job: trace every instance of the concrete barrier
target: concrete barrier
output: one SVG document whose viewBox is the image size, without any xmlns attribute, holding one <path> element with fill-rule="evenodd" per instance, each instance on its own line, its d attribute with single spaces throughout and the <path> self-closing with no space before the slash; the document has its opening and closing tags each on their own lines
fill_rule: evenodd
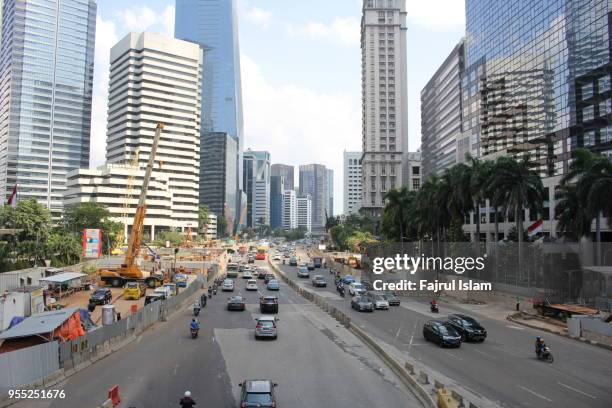
<svg viewBox="0 0 612 408">
<path fill-rule="evenodd" d="M 414 370 L 414 366 L 411 364 L 407 362 L 405 362 L 404 366 L 406 370 L 410 375 L 414 375 L 415 371 Z"/>
<path fill-rule="evenodd" d="M 419 374 L 418 379 L 419 383 L 425 385 L 429 384 L 428 376 L 426 372 L 420 371 Z"/>
<path fill-rule="evenodd" d="M 436 390 L 443 389 L 445 388 L 444 384 L 443 384 L 437 380 L 434 379 L 434 387 Z"/>
<path fill-rule="evenodd" d="M 458 405 L 459 408 L 463 408 L 464 406 L 463 396 L 458 393 L 454 390 L 451 390 L 451 395 L 453 399 L 457 401 Z"/>
</svg>

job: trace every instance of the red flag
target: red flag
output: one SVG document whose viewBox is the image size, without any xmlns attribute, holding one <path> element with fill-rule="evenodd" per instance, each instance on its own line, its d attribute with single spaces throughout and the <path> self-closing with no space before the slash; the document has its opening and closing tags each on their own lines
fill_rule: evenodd
<svg viewBox="0 0 612 408">
<path fill-rule="evenodd" d="M 15 185 L 9 198 L 7 204 L 13 206 L 11 207 L 16 208 L 17 204 L 17 186 Z"/>
</svg>

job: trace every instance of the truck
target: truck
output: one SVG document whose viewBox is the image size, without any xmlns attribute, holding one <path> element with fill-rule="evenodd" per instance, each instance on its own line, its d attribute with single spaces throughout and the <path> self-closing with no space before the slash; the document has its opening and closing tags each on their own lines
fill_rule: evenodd
<svg viewBox="0 0 612 408">
<path fill-rule="evenodd" d="M 537 293 L 532 300 L 533 308 L 537 310 L 538 314 L 555 318 L 565 321 L 569 317 L 576 315 L 597 315 L 600 310 L 590 307 L 576 304 L 572 304 L 557 302 L 554 296 L 548 296 L 542 293 Z"/>
<path fill-rule="evenodd" d="M 106 284 L 115 287 L 123 287 L 127 282 L 134 281 L 142 281 L 149 287 L 153 288 L 159 286 L 163 283 L 163 275 L 151 273 L 142 270 L 136 261 L 139 254 L 142 238 L 147 205 L 146 204 L 146 196 L 152 172 L 157 149 L 161 136 L 161 132 L 164 127 L 164 123 L 158 123 L 156 129 L 143 181 L 140 195 L 134 218 L 132 229 L 129 239 L 124 261 L 117 269 L 99 269 L 100 280 Z"/>
</svg>

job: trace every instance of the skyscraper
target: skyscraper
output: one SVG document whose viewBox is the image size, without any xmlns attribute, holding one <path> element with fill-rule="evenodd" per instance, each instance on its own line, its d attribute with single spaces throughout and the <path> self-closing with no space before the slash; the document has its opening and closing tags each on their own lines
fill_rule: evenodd
<svg viewBox="0 0 612 408">
<path fill-rule="evenodd" d="M 270 153 L 266 151 L 253 151 L 249 149 L 244 154 L 244 180 L 243 184 L 247 198 L 247 225 L 251 227 L 270 224 Z"/>
<path fill-rule="evenodd" d="M 312 221 L 312 202 L 311 197 L 308 193 L 307 195 L 297 197 L 296 203 L 297 219 L 297 228 L 303 228 L 307 233 L 311 233 L 313 228 Z"/>
<path fill-rule="evenodd" d="M 130 33 L 113 46 L 110 53 L 110 76 L 109 85 L 106 165 L 95 170 L 83 169 L 69 173 L 69 188 L 66 200 L 67 204 L 94 201 L 106 204 L 115 220 L 132 224 L 157 123 L 165 123 L 158 147 L 151 183 L 147 196 L 147 216 L 144 224 L 150 229 L 150 236 L 154 237 L 156 230 L 174 228 L 181 229 L 198 227 L 198 197 L 200 125 L 200 93 L 202 62 L 202 49 L 196 44 L 153 33 Z"/>
<path fill-rule="evenodd" d="M 344 163 L 343 170 L 344 181 L 343 186 L 343 211 L 345 215 L 357 214 L 361 206 L 362 198 L 362 169 L 361 162 L 362 152 L 354 152 L 344 151 L 343 158 Z"/>
<path fill-rule="evenodd" d="M 270 226 L 272 229 L 281 228 L 283 224 L 282 212 L 283 210 L 283 192 L 286 190 L 285 185 L 285 180 L 283 176 L 271 176 L 270 181 Z"/>
<path fill-rule="evenodd" d="M 334 201 L 333 186 L 334 185 L 333 181 L 334 173 L 332 169 L 326 169 L 327 181 L 327 194 L 326 213 L 329 218 L 334 215 L 333 205 Z"/>
<path fill-rule="evenodd" d="M 516 2 L 510 5 L 502 0 L 466 0 L 466 67 L 462 78 L 463 136 L 481 156 L 494 157 L 507 154 L 522 156 L 529 152 L 541 175 L 553 176 L 567 172 L 572 149 L 582 147 L 612 155 L 612 132 L 610 128 L 610 116 L 612 109 L 610 99 L 610 49 L 612 45 L 609 20 L 612 4 L 607 0 L 578 1 L 574 0 L 548 0 L 536 2 Z"/>
<path fill-rule="evenodd" d="M 408 151 L 406 37 L 406 0 L 363 0 L 361 33 L 362 77 L 362 152 L 362 173 L 363 181 L 362 210 L 370 215 L 379 215 L 382 209 L 385 193 L 402 185 L 402 154 Z"/>
<path fill-rule="evenodd" d="M 175 29 L 175 37 L 200 44 L 205 51 L 202 90 L 202 122 L 201 131 L 202 137 L 209 132 L 225 132 L 237 141 L 236 172 L 238 191 L 237 196 L 242 197 L 243 169 L 243 121 L 238 28 L 236 0 L 176 0 Z M 239 197 L 235 211 L 239 221 L 244 203 Z M 201 143 L 202 152 L 207 148 L 206 143 Z"/>
<path fill-rule="evenodd" d="M 321 230 L 324 229 L 326 222 L 325 214 L 327 206 L 327 175 L 326 166 L 319 164 L 299 165 L 299 195 L 302 197 L 310 195 L 312 201 L 311 208 L 312 213 L 311 218 L 313 229 Z"/>
<path fill-rule="evenodd" d="M 426 85 L 421 92 L 421 142 L 423 179 L 434 173 L 440 174 L 444 169 L 448 168 L 465 159 L 465 154 L 470 152 L 469 143 L 465 146 L 457 146 L 461 138 L 462 116 L 461 91 L 461 76 L 463 72 L 465 55 L 464 50 L 464 40 L 462 39 L 454 48 Z"/>
<path fill-rule="evenodd" d="M 69 171 L 89 166 L 90 130 L 96 19 L 96 2 L 92 0 L 42 0 L 34 2 L 19 0 L 3 0 L 0 52 L 0 150 L 0 202 L 4 200 L 16 185 L 19 198 L 34 198 L 46 206 L 57 216 L 61 212 L 63 195 L 66 189 L 66 176 Z"/>
<path fill-rule="evenodd" d="M 280 176 L 284 177 L 285 185 L 285 189 L 295 189 L 294 178 L 294 166 L 282 164 L 272 164 L 271 169 L 271 176 Z"/>
<path fill-rule="evenodd" d="M 282 228 L 288 230 L 294 229 L 298 227 L 297 218 L 297 196 L 295 190 L 285 190 L 282 195 Z"/>
</svg>

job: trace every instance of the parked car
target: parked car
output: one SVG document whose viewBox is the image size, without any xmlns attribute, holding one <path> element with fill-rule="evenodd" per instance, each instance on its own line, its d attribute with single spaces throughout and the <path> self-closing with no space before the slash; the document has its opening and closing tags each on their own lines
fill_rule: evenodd
<svg viewBox="0 0 612 408">
<path fill-rule="evenodd" d="M 256 322 L 255 331 L 255 338 L 257 339 L 265 337 L 276 339 L 277 337 L 277 323 L 278 319 L 274 316 L 259 316 L 261 317 L 255 318 Z"/>
<path fill-rule="evenodd" d="M 274 279 L 276 279 L 275 275 L 272 273 L 266 273 L 265 277 L 264 278 L 264 282 L 267 283 L 271 280 Z"/>
<path fill-rule="evenodd" d="M 289 265 L 292 266 L 297 266 L 297 258 L 294 256 L 292 256 L 289 261 Z"/>
<path fill-rule="evenodd" d="M 302 266 L 298 268 L 297 275 L 298 278 L 309 278 L 309 271 L 307 267 L 304 267 Z"/>
<path fill-rule="evenodd" d="M 176 273 L 174 280 L 178 287 L 186 287 L 188 282 L 188 278 L 186 274 L 178 273 L 177 275 Z"/>
<path fill-rule="evenodd" d="M 112 298 L 112 293 L 110 288 L 99 288 L 94 291 L 91 295 L 89 301 L 90 304 L 99 305 L 103 305 L 111 302 Z"/>
<path fill-rule="evenodd" d="M 367 292 L 365 288 L 361 283 L 357 282 L 351 282 L 348 287 L 348 291 L 351 296 L 359 295 L 363 295 Z"/>
<path fill-rule="evenodd" d="M 240 407 L 277 407 L 277 400 L 275 394 L 275 388 L 278 385 L 268 380 L 247 380 L 249 381 L 244 381 L 239 384 L 241 388 L 240 397 Z"/>
<path fill-rule="evenodd" d="M 434 342 L 440 345 L 440 347 L 448 346 L 461 347 L 461 336 L 457 330 L 455 329 L 448 323 L 436 320 L 430 320 L 425 323 L 423 327 L 423 335 L 426 340 Z"/>
<path fill-rule="evenodd" d="M 221 290 L 225 292 L 233 292 L 234 290 L 234 281 L 230 279 L 225 279 L 222 284 L 222 286 Z"/>
<path fill-rule="evenodd" d="M 260 312 L 263 313 L 278 313 L 278 297 L 274 296 L 263 296 L 261 297 L 260 298 Z"/>
<path fill-rule="evenodd" d="M 466 315 L 460 314 L 452 314 L 448 316 L 448 323 L 456 329 L 461 336 L 463 341 L 472 341 L 483 342 L 487 336 L 486 330 L 474 319 Z"/>
<path fill-rule="evenodd" d="M 370 297 L 374 304 L 375 309 L 380 310 L 388 310 L 389 308 L 389 303 L 387 299 L 383 295 L 379 294 L 375 294 Z"/>
<path fill-rule="evenodd" d="M 314 287 L 325 287 L 327 286 L 327 282 L 325 278 L 321 275 L 315 275 L 312 279 L 312 283 Z"/>
<path fill-rule="evenodd" d="M 227 310 L 232 311 L 230 310 L 243 311 L 246 309 L 245 301 L 243 297 L 239 295 L 229 298 L 228 301 L 227 306 Z"/>
<path fill-rule="evenodd" d="M 257 280 L 253 279 L 251 279 L 247 281 L 245 290 L 246 289 L 248 291 L 257 291 L 258 289 L 257 284 Z"/>
<path fill-rule="evenodd" d="M 141 297 L 146 295 L 146 286 L 143 282 L 133 281 L 131 282 L 127 282 L 124 288 L 123 295 L 123 299 L 128 300 L 139 300 Z"/>
<path fill-rule="evenodd" d="M 374 305 L 372 301 L 369 297 L 363 296 L 355 296 L 351 301 L 351 308 L 356 309 L 354 310 L 360 311 L 373 312 L 374 310 Z"/>
<path fill-rule="evenodd" d="M 386 299 L 388 302 L 390 306 L 399 306 L 400 304 L 400 299 L 392 292 L 384 292 L 383 295 Z"/>
</svg>

